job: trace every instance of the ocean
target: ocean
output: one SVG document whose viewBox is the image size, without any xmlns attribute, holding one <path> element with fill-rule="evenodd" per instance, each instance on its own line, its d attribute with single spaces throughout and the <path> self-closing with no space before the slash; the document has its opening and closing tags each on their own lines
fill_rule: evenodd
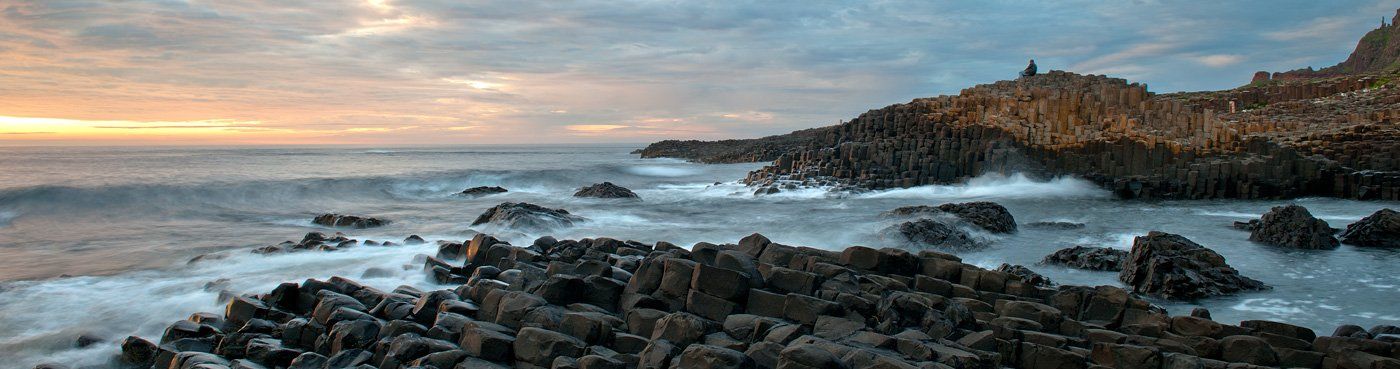
<svg viewBox="0 0 1400 369">
<path fill-rule="evenodd" d="M 1023 229 L 1011 235 L 973 234 L 991 244 L 985 250 L 958 253 L 967 262 L 992 269 L 1004 263 L 1023 264 L 1061 284 L 1120 285 L 1114 272 L 1094 272 L 1035 264 L 1049 252 L 1075 245 L 1129 248 L 1134 237 L 1156 230 L 1180 234 L 1219 252 L 1242 274 L 1273 286 L 1273 290 L 1187 302 L 1155 301 L 1177 315 L 1199 306 L 1209 308 L 1218 322 L 1269 318 L 1306 326 L 1328 335 L 1338 324 L 1400 324 L 1400 273 L 1395 273 L 1400 251 L 1343 246 L 1335 250 L 1289 250 L 1254 243 L 1231 223 L 1256 218 L 1271 207 L 1296 202 L 1339 229 L 1392 203 L 1313 198 L 1284 201 L 1122 201 L 1087 182 L 1073 178 L 1032 179 L 1018 174 L 983 176 L 958 185 L 932 186 L 852 194 L 810 188 L 757 197 L 737 180 L 762 163 L 711 165 L 668 159 L 641 159 L 630 153 L 638 145 L 544 146 L 496 146 L 438 147 L 314 147 L 0 148 L 0 354 L 0 368 L 29 368 L 44 361 L 102 368 L 119 350 L 117 342 L 129 335 L 158 338 L 164 327 L 195 312 L 222 312 L 218 290 L 261 294 L 284 282 L 341 275 L 387 290 L 402 284 L 436 290 L 413 257 L 436 252 L 435 240 L 464 241 L 480 230 L 521 245 L 545 234 L 469 226 L 485 209 L 506 201 L 522 201 L 566 210 L 589 219 L 575 227 L 545 232 L 562 240 L 602 236 L 646 242 L 666 241 L 685 246 L 698 242 L 733 243 L 756 231 L 779 243 L 838 250 L 850 245 L 893 246 L 879 231 L 900 221 L 880 214 L 901 206 L 992 200 L 1006 206 L 1020 223 L 1061 220 L 1086 224 L 1082 230 Z M 359 240 L 400 241 L 414 233 L 431 241 L 427 244 L 268 255 L 250 254 L 253 248 L 301 238 L 305 233 L 338 231 L 312 224 L 312 216 L 328 212 L 379 217 L 391 220 L 385 227 L 342 231 Z M 640 194 L 641 201 L 571 198 L 580 187 L 607 180 Z M 503 186 L 511 192 L 475 198 L 454 195 L 473 186 Z M 77 348 L 77 338 L 85 335 L 105 342 Z M 360 278 L 369 268 L 392 271 Z"/>
</svg>

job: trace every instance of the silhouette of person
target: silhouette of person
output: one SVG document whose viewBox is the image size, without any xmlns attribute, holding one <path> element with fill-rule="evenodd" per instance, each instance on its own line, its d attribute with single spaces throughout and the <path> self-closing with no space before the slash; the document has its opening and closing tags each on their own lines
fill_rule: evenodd
<svg viewBox="0 0 1400 369">
<path fill-rule="evenodd" d="M 1033 59 L 1031 59 L 1027 68 L 1020 72 L 1020 77 L 1026 77 L 1033 76 L 1037 74 L 1037 67 Z"/>
</svg>

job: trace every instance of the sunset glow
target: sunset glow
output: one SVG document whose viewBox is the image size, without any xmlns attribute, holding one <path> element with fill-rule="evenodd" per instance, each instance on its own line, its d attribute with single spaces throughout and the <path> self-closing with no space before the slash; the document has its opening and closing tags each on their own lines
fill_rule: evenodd
<svg viewBox="0 0 1400 369">
<path fill-rule="evenodd" d="M 1325 5 L 1302 2 L 1265 14 L 1248 4 L 1223 3 L 1184 7 L 1167 4 L 1086 2 L 1078 4 L 925 2 L 827 3 L 794 9 L 767 5 L 648 2 L 429 2 L 402 0 L 342 0 L 295 4 L 249 1 L 131 1 L 11 0 L 0 3 L 0 145 L 90 144 L 95 145 L 295 143 L 410 144 L 588 142 L 641 142 L 664 138 L 710 139 L 760 136 L 837 123 L 872 107 L 957 91 L 963 87 L 1008 78 L 1032 56 L 1048 69 L 1111 74 L 1150 84 L 1156 92 L 1226 88 L 1244 84 L 1255 69 L 1332 64 L 1350 49 L 1354 35 L 1374 26 L 1371 15 L 1388 11 L 1386 1 L 1357 1 Z"/>
</svg>

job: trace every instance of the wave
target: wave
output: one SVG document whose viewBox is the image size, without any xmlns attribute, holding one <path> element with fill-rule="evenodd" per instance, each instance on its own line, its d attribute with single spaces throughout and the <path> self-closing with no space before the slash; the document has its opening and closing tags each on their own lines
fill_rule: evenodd
<svg viewBox="0 0 1400 369">
<path fill-rule="evenodd" d="M 1085 180 L 1071 177 L 1057 177 L 1047 181 L 1032 180 L 1020 172 L 1009 176 L 994 174 L 985 175 L 974 178 L 963 184 L 949 185 L 931 185 L 880 191 L 859 195 L 864 198 L 952 199 L 998 199 L 1021 198 L 1111 198 L 1110 193 Z"/>
<path fill-rule="evenodd" d="M 702 171 L 696 168 L 687 168 L 671 166 L 665 166 L 648 165 L 644 166 L 635 166 L 627 167 L 624 171 L 634 175 L 652 177 L 682 177 L 694 175 L 701 173 Z"/>
</svg>

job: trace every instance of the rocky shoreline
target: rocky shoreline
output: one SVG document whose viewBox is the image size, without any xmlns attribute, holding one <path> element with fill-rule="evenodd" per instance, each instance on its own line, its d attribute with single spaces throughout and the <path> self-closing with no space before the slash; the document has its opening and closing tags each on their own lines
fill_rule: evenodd
<svg viewBox="0 0 1400 369">
<path fill-rule="evenodd" d="M 1146 85 L 1104 76 L 1074 74 L 1061 71 L 971 87 L 956 95 L 922 98 L 869 111 L 841 124 L 751 140 L 697 141 L 661 141 L 637 151 L 643 157 L 672 157 L 707 163 L 771 161 L 770 165 L 750 173 L 744 180 L 764 195 L 795 186 L 835 186 L 839 188 L 880 189 L 956 183 L 988 173 L 1024 173 L 1039 177 L 1070 176 L 1082 177 L 1124 198 L 1171 199 L 1276 199 L 1317 196 L 1357 199 L 1400 200 L 1400 87 L 1395 82 L 1400 70 L 1389 66 L 1400 46 L 1400 26 L 1390 24 L 1366 36 L 1384 46 L 1363 41 L 1347 61 L 1320 74 L 1284 73 L 1271 80 L 1268 74 L 1248 85 L 1232 90 L 1159 94 L 1149 92 Z"/>
<path fill-rule="evenodd" d="M 1260 282 L 1238 274 L 1220 255 L 1179 235 L 1154 232 L 1138 238 L 1125 255 L 1091 248 L 1069 248 L 1046 257 L 1046 261 L 1091 270 L 1116 270 L 1126 286 L 1058 286 L 1023 265 L 1003 265 L 995 270 L 983 269 L 929 244 L 919 251 L 853 246 L 837 251 L 778 244 L 757 233 L 730 244 L 699 243 L 687 249 L 663 241 L 650 244 L 606 238 L 567 240 L 542 237 L 527 245 L 513 245 L 483 233 L 463 242 L 438 241 L 436 255 L 423 255 L 416 266 L 441 289 L 425 290 L 404 286 L 385 292 L 340 276 L 285 283 L 263 294 L 228 295 L 224 314 L 198 313 L 169 326 L 161 337 L 127 337 L 114 363 L 124 367 L 168 369 L 275 368 L 549 368 L 553 369 L 760 368 L 1258 368 L 1400 368 L 1400 327 L 1341 325 L 1330 336 L 1284 322 L 1249 320 L 1233 324 L 1213 321 L 1203 308 L 1175 317 L 1145 298 L 1196 299 L 1269 288 Z M 940 222 L 961 222 L 989 230 L 1016 232 L 1015 218 L 997 203 L 984 202 L 895 209 L 890 214 Z M 1252 229 L 1287 241 L 1314 235 L 1315 228 L 1283 226 L 1288 222 L 1311 225 L 1316 219 L 1290 207 L 1280 207 L 1263 216 Z M 556 219 L 568 212 L 522 203 L 506 203 L 483 214 L 483 222 L 535 224 L 527 219 Z M 1360 240 L 1400 237 L 1394 212 L 1386 209 L 1348 227 Z M 314 233 L 289 250 L 337 251 L 348 247 L 391 246 Z M 1278 247 L 1307 247 L 1313 243 L 1283 244 Z M 424 242 L 412 235 L 404 243 Z"/>
</svg>

